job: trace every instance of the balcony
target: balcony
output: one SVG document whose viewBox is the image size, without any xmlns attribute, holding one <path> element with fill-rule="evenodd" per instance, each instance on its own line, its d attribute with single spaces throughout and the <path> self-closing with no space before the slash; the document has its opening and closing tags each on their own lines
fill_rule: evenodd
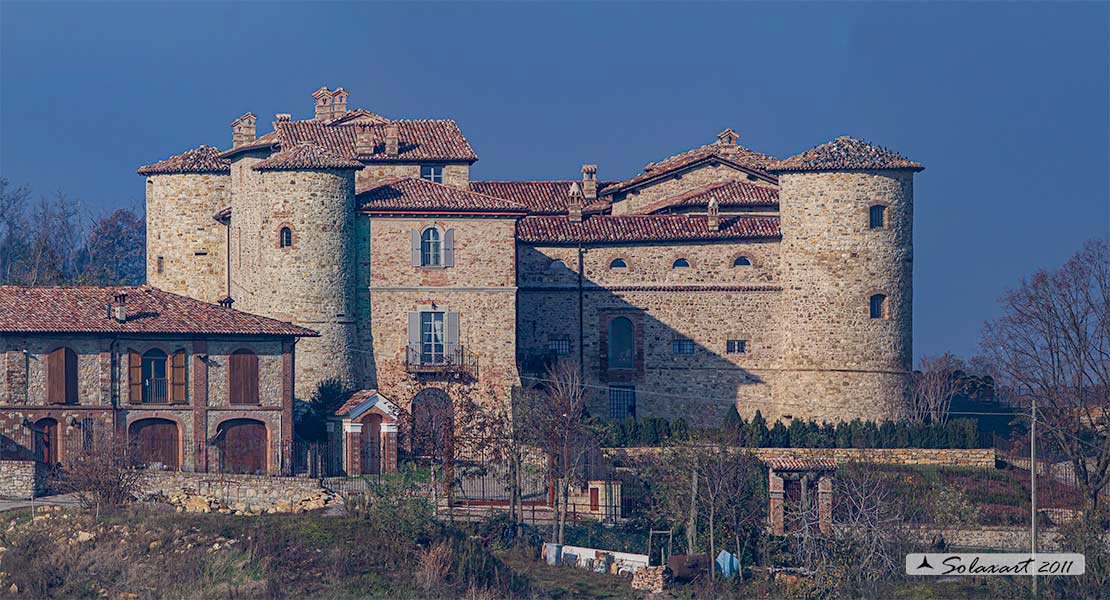
<svg viewBox="0 0 1110 600">
<path fill-rule="evenodd" d="M 476 381 L 479 376 L 479 356 L 469 351 L 463 346 L 459 345 L 443 353 L 422 353 L 420 348 L 416 346 L 405 346 L 405 367 L 408 372 L 421 376 L 470 381 Z"/>
</svg>

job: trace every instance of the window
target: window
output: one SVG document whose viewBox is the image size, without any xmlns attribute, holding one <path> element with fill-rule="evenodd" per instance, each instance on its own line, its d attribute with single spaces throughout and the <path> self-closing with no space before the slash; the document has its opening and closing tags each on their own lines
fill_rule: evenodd
<svg viewBox="0 0 1110 600">
<path fill-rule="evenodd" d="M 441 364 L 446 361 L 445 312 L 420 312 L 420 364 Z"/>
<path fill-rule="evenodd" d="M 674 338 L 672 341 L 672 354 L 679 355 L 690 355 L 694 354 L 694 341 L 686 338 Z"/>
<path fill-rule="evenodd" d="M 636 405 L 635 388 L 632 386 L 609 386 L 609 393 L 610 418 L 614 420 L 623 420 L 636 417 Z"/>
<path fill-rule="evenodd" d="M 631 320 L 626 317 L 617 317 L 610 321 L 608 329 L 608 369 L 632 369 L 634 365 L 634 352 L 635 344 L 633 326 Z"/>
<path fill-rule="evenodd" d="M 129 368 L 130 402 L 160 404 L 186 402 L 186 355 L 183 349 L 169 355 L 158 349 L 152 349 L 141 355 L 133 351 L 129 352 Z"/>
<path fill-rule="evenodd" d="M 559 339 L 553 339 L 548 341 L 548 351 L 556 355 L 563 356 L 570 354 L 570 340 L 566 338 L 561 338 Z"/>
<path fill-rule="evenodd" d="M 561 260 L 556 259 L 551 261 L 546 270 L 547 272 L 552 273 L 560 273 L 569 270 L 565 262 Z"/>
<path fill-rule="evenodd" d="M 881 229 L 886 227 L 886 207 L 881 205 L 875 205 L 870 207 L 869 212 L 869 227 L 872 229 Z"/>
<path fill-rule="evenodd" d="M 158 256 L 156 260 L 156 271 L 159 275 L 164 273 L 164 259 L 162 256 Z"/>
<path fill-rule="evenodd" d="M 421 236 L 420 248 L 421 256 L 421 266 L 440 266 L 442 261 L 442 248 L 440 232 L 434 226 L 424 230 Z"/>
<path fill-rule="evenodd" d="M 442 183 L 443 179 L 443 165 L 421 165 L 420 170 L 420 178 L 437 183 Z"/>
<path fill-rule="evenodd" d="M 726 354 L 742 354 L 746 353 L 747 340 L 735 339 L 729 339 L 726 343 Z"/>
<path fill-rule="evenodd" d="M 673 269 L 690 268 L 690 264 L 687 259 L 683 258 L 678 258 L 673 262 L 672 267 Z"/>
<path fill-rule="evenodd" d="M 76 353 L 71 348 L 61 347 L 48 354 L 47 359 L 47 403 L 52 404 L 76 404 L 78 400 L 78 365 Z"/>
<path fill-rule="evenodd" d="M 627 270 L 628 266 L 625 260 L 621 258 L 617 258 L 612 260 L 609 266 L 611 270 Z"/>
<path fill-rule="evenodd" d="M 90 418 L 83 418 L 78 424 L 82 440 L 81 446 L 83 451 L 89 451 L 93 449 L 94 441 L 93 437 L 94 433 L 94 419 Z"/>
<path fill-rule="evenodd" d="M 229 383 L 229 404 L 250 404 L 255 405 L 259 404 L 259 369 L 258 356 L 252 351 L 245 349 L 239 349 L 232 353 L 228 358 L 229 367 L 228 371 Z"/>
<path fill-rule="evenodd" d="M 876 294 L 870 297 L 869 310 L 871 319 L 885 319 L 888 317 L 887 310 L 887 296 L 880 294 Z"/>
<path fill-rule="evenodd" d="M 291 228 L 287 227 L 282 227 L 279 232 L 279 248 L 285 248 L 292 247 L 293 243 L 292 238 L 292 232 Z"/>
<path fill-rule="evenodd" d="M 739 256 L 734 259 L 732 266 L 735 267 L 748 267 L 752 266 L 750 259 L 744 256 Z"/>
<path fill-rule="evenodd" d="M 155 403 L 162 404 L 167 403 L 168 393 L 167 364 L 167 356 L 162 350 L 152 349 L 142 355 L 142 403 Z"/>
</svg>

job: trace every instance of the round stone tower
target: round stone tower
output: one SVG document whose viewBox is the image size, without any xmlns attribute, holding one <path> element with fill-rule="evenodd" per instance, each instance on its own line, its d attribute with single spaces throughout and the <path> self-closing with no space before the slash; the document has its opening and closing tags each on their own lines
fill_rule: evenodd
<svg viewBox="0 0 1110 600">
<path fill-rule="evenodd" d="M 781 370 L 773 387 L 777 414 L 764 415 L 771 419 L 783 417 L 836 421 L 856 418 L 878 420 L 898 418 L 905 414 L 912 361 L 912 272 L 913 174 L 924 167 L 892 152 L 846 136 L 780 162 L 772 169 L 779 174 L 783 292 L 778 324 L 782 338 Z"/>
<path fill-rule="evenodd" d="M 146 225 L 147 229 L 146 260 L 146 278 L 148 284 L 163 290 L 215 303 L 226 294 L 227 284 L 226 257 L 226 229 L 212 217 L 215 213 L 228 205 L 230 180 L 230 162 L 220 157 L 218 149 L 208 146 L 201 146 L 157 163 L 139 168 L 138 173 L 146 177 Z"/>
<path fill-rule="evenodd" d="M 235 308 L 297 324 L 320 332 L 319 338 L 304 338 L 298 344 L 296 367 L 298 395 L 308 397 L 322 379 L 338 378 L 350 387 L 360 384 L 354 352 L 357 347 L 354 236 L 354 173 L 362 164 L 333 154 L 313 143 L 304 143 L 252 164 L 251 188 L 237 190 L 232 211 L 232 227 L 238 227 L 238 257 L 232 257 L 233 289 L 242 293 L 235 301 Z"/>
</svg>

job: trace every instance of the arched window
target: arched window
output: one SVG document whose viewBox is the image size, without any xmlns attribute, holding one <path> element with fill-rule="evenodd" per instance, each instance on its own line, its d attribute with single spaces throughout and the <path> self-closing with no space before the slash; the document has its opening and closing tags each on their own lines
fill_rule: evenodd
<svg viewBox="0 0 1110 600">
<path fill-rule="evenodd" d="M 550 273 L 560 273 L 569 270 L 565 262 L 561 260 L 556 259 L 551 261 L 547 267 L 546 271 Z"/>
<path fill-rule="evenodd" d="M 627 270 L 628 266 L 625 260 L 621 258 L 616 258 L 611 261 L 609 268 L 612 270 Z"/>
<path fill-rule="evenodd" d="M 634 355 L 635 343 L 633 327 L 631 320 L 625 317 L 616 317 L 609 322 L 608 335 L 608 369 L 630 369 L 634 367 Z"/>
<path fill-rule="evenodd" d="M 870 207 L 869 212 L 869 227 L 872 229 L 881 229 L 886 227 L 886 207 L 882 205 L 875 205 Z"/>
<path fill-rule="evenodd" d="M 292 238 L 292 232 L 291 228 L 287 227 L 282 227 L 279 232 L 279 248 L 285 248 L 292 247 L 293 243 Z"/>
<path fill-rule="evenodd" d="M 47 359 L 47 402 L 51 404 L 76 404 L 78 400 L 78 366 L 77 355 L 71 348 L 61 347 L 48 354 Z"/>
<path fill-rule="evenodd" d="M 442 246 L 440 232 L 435 227 L 430 227 L 421 232 L 421 266 L 440 266 L 442 263 Z"/>
<path fill-rule="evenodd" d="M 674 269 L 690 268 L 690 264 L 688 260 L 684 258 L 678 258 L 673 262 L 672 267 Z"/>
<path fill-rule="evenodd" d="M 252 351 L 245 349 L 240 349 L 232 353 L 229 357 L 229 404 L 250 404 L 255 405 L 259 404 L 259 368 L 257 355 Z"/>
<path fill-rule="evenodd" d="M 870 319 L 884 319 L 888 318 L 887 296 L 881 294 L 875 294 L 870 297 L 869 308 Z"/>
<path fill-rule="evenodd" d="M 752 266 L 750 259 L 744 256 L 739 256 L 734 259 L 732 266 L 735 267 L 748 267 Z"/>
</svg>

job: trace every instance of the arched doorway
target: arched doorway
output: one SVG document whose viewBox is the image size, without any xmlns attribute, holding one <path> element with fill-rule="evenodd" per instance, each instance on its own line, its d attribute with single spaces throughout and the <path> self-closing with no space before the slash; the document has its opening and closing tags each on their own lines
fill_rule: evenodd
<svg viewBox="0 0 1110 600">
<path fill-rule="evenodd" d="M 381 431 L 383 419 L 380 414 L 369 413 L 361 418 L 362 426 L 360 444 L 362 454 L 361 461 L 361 469 L 363 474 L 378 474 L 382 473 L 381 464 L 382 453 L 381 448 Z"/>
<path fill-rule="evenodd" d="M 417 393 L 412 402 L 412 451 L 417 455 L 442 459 L 448 457 L 453 434 L 453 405 L 448 395 L 443 390 L 432 388 Z"/>
<path fill-rule="evenodd" d="M 267 431 L 264 422 L 251 419 L 231 419 L 220 424 L 217 430 L 216 443 L 220 457 L 220 471 L 226 473 L 253 474 L 263 474 L 267 472 Z"/>
<path fill-rule="evenodd" d="M 59 451 L 60 445 L 58 420 L 52 418 L 43 418 L 36 422 L 32 431 L 33 439 L 33 451 L 35 460 L 51 465 L 57 464 L 60 458 Z"/>
<path fill-rule="evenodd" d="M 137 461 L 140 465 L 164 469 L 180 469 L 180 443 L 177 423 L 170 420 L 161 418 L 147 418 L 133 422 L 128 428 L 128 438 L 136 453 Z"/>
</svg>

